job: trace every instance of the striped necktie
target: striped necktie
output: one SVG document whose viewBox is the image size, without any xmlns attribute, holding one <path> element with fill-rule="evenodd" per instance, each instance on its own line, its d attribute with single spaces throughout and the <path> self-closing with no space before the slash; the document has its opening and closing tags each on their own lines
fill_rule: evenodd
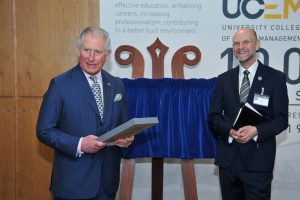
<svg viewBox="0 0 300 200">
<path fill-rule="evenodd" d="M 103 119 L 103 106 L 104 108 L 102 97 L 101 89 L 100 85 L 97 80 L 97 77 L 96 76 L 92 76 L 90 77 L 93 82 L 93 84 L 91 86 L 92 91 L 96 100 L 97 105 L 102 121 Z"/>
<path fill-rule="evenodd" d="M 248 95 L 249 95 L 250 86 L 250 82 L 248 76 L 250 72 L 247 70 L 244 71 L 244 76 L 242 82 L 240 90 L 240 102 L 245 103 L 246 103 Z"/>
</svg>

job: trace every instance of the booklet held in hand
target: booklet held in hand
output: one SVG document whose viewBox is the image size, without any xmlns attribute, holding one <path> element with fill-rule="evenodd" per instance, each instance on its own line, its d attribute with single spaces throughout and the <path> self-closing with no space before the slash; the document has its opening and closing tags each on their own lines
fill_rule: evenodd
<svg viewBox="0 0 300 200">
<path fill-rule="evenodd" d="M 246 103 L 241 107 L 235 120 L 233 125 L 233 129 L 236 130 L 237 130 L 242 127 L 248 125 L 255 125 L 263 121 L 264 118 L 263 117 L 259 112 L 248 103 Z"/>
<path fill-rule="evenodd" d="M 146 117 L 144 118 L 134 118 L 109 131 L 99 137 L 98 136 L 98 140 L 109 143 L 112 142 L 113 142 L 118 139 L 129 137 L 133 136 L 143 131 L 144 129 L 149 128 L 159 123 L 157 117 Z"/>
</svg>

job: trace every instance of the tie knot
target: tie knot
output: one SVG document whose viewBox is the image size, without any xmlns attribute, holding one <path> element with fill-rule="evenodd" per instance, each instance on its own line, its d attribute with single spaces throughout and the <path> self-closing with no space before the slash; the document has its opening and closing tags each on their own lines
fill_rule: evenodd
<svg viewBox="0 0 300 200">
<path fill-rule="evenodd" d="M 245 76 L 249 76 L 248 75 L 250 72 L 247 70 L 246 70 L 243 72 Z"/>
<path fill-rule="evenodd" d="M 97 83 L 97 77 L 96 76 L 92 76 L 90 77 L 93 82 L 96 83 Z"/>
</svg>

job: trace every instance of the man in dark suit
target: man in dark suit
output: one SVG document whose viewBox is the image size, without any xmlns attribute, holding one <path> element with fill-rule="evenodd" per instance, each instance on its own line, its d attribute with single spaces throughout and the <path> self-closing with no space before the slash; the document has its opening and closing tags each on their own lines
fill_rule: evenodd
<svg viewBox="0 0 300 200">
<path fill-rule="evenodd" d="M 233 35 L 233 53 L 239 62 L 239 66 L 219 75 L 214 93 L 212 98 L 210 111 L 208 117 L 208 124 L 217 138 L 217 151 L 215 159 L 215 164 L 219 166 L 219 177 L 222 195 L 222 199 L 227 200 L 245 200 L 270 199 L 271 193 L 271 184 L 273 177 L 273 172 L 276 150 L 276 141 L 275 136 L 287 128 L 288 124 L 288 99 L 285 74 L 261 63 L 257 60 L 255 55 L 260 46 L 260 42 L 257 37 L 255 31 L 251 29 L 240 29 Z M 264 116 L 263 122 L 253 125 L 247 125 L 235 131 L 232 126 L 239 110 L 241 102 L 248 103 Z M 244 76 L 248 81 L 243 81 Z M 250 85 L 246 86 L 250 81 Z"/>
<path fill-rule="evenodd" d="M 68 71 L 52 79 L 48 89 L 44 96 L 39 115 L 37 125 L 37 136 L 40 141 L 51 147 L 55 150 L 53 164 L 50 189 L 55 199 L 89 199 L 102 200 L 115 199 L 116 192 L 118 188 L 120 167 L 121 149 L 129 146 L 135 138 L 133 136 L 123 139 L 116 140 L 113 145 L 109 145 L 104 142 L 97 140 L 98 136 L 114 128 L 127 120 L 127 102 L 122 81 L 102 70 L 104 64 L 111 51 L 109 35 L 106 31 L 98 27 L 87 27 L 80 35 L 77 42 L 79 64 Z"/>
</svg>

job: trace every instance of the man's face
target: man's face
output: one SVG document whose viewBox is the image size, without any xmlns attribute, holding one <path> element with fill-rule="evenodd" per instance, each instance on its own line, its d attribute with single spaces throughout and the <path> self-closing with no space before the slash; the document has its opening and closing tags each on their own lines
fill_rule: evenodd
<svg viewBox="0 0 300 200">
<path fill-rule="evenodd" d="M 106 59 L 108 55 L 107 51 L 105 49 L 106 40 L 101 36 L 97 34 L 92 34 L 85 35 L 81 49 L 79 49 L 79 63 L 82 69 L 88 74 L 92 75 L 96 75 L 103 67 L 105 63 Z"/>
<path fill-rule="evenodd" d="M 256 55 L 256 50 L 258 50 L 260 45 L 259 41 L 257 40 L 252 30 L 246 29 L 242 29 L 237 32 L 233 37 L 233 52 L 235 56 L 242 66 L 247 68 L 251 66 L 255 61 L 256 60 L 255 53 Z"/>
</svg>

